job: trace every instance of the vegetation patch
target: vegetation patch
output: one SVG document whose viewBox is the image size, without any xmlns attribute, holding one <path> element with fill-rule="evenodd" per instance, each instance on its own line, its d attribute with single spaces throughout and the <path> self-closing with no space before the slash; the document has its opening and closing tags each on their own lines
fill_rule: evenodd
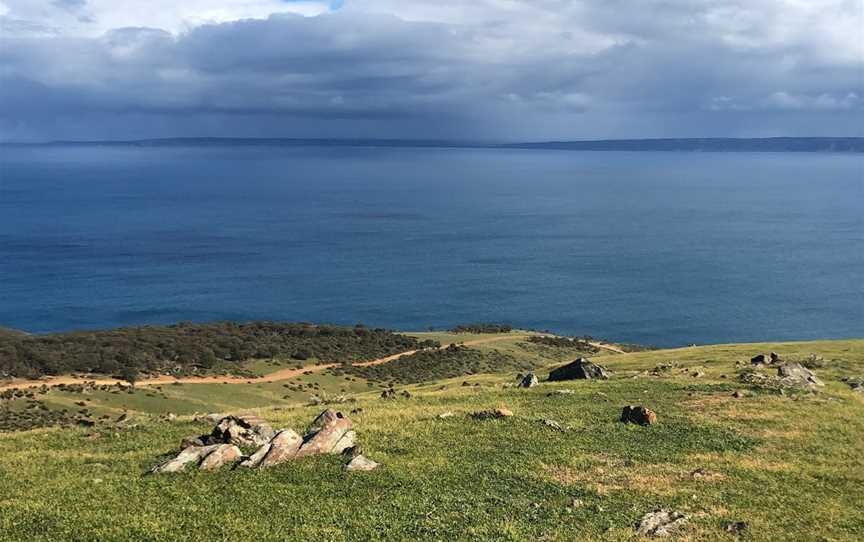
<svg viewBox="0 0 864 542">
<path fill-rule="evenodd" d="M 138 372 L 180 375 L 214 371 L 243 372 L 242 363 L 254 359 L 284 357 L 300 360 L 311 358 L 328 361 L 360 361 L 373 359 L 420 347 L 420 342 L 415 338 L 380 329 L 371 329 L 363 326 L 343 327 L 297 323 L 254 322 L 248 323 L 217 322 L 201 324 L 185 323 L 168 326 L 142 326 L 103 331 L 74 332 L 43 335 L 26 335 L 7 332 L 0 334 L 0 376 L 29 378 L 73 372 L 94 373 L 119 376 L 134 381 Z"/>
<path fill-rule="evenodd" d="M 354 366 L 346 364 L 332 370 L 336 375 L 350 374 L 365 378 L 370 381 L 409 384 L 467 375 L 498 372 L 510 370 L 529 370 L 534 367 L 531 363 L 497 351 L 483 351 L 456 345 L 451 345 L 442 349 L 424 350 L 388 363 L 371 366 Z"/>
<path fill-rule="evenodd" d="M 471 324 L 456 325 L 451 331 L 454 333 L 492 334 L 501 333 L 510 333 L 513 329 L 512 325 L 493 323 L 475 323 Z"/>
<path fill-rule="evenodd" d="M 535 335 L 527 338 L 527 341 L 532 344 L 572 350 L 577 352 L 589 354 L 594 354 L 599 353 L 600 349 L 591 344 L 589 340 L 585 338 L 577 338 L 553 336 L 545 336 Z"/>
</svg>

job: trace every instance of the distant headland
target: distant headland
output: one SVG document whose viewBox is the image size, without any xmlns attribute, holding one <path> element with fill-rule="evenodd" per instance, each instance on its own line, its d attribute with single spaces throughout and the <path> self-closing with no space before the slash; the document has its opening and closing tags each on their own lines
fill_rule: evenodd
<svg viewBox="0 0 864 542">
<path fill-rule="evenodd" d="M 224 146 L 342 147 L 460 148 L 507 149 L 538 149 L 588 151 L 654 151 L 703 152 L 816 152 L 839 153 L 864 153 L 864 137 L 781 137 L 759 138 L 676 138 L 583 140 L 500 143 L 441 140 L 401 139 L 327 138 L 237 138 L 215 137 L 184 137 L 128 140 L 108 140 L 78 141 L 72 140 L 41 142 L 0 142 L 0 146 L 120 146 L 143 147 Z"/>
</svg>

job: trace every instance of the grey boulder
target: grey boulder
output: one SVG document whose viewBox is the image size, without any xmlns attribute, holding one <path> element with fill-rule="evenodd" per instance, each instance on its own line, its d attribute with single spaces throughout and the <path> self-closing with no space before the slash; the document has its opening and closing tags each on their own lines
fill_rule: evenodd
<svg viewBox="0 0 864 542">
<path fill-rule="evenodd" d="M 825 386 L 816 376 L 815 373 L 798 363 L 788 363 L 778 367 L 778 376 L 785 381 L 793 384 L 797 384 L 809 386 Z"/>
<path fill-rule="evenodd" d="M 609 375 L 605 368 L 599 365 L 595 364 L 584 358 L 578 358 L 577 360 L 557 368 L 550 372 L 548 379 L 550 381 L 562 381 L 580 379 L 608 379 Z"/>
</svg>

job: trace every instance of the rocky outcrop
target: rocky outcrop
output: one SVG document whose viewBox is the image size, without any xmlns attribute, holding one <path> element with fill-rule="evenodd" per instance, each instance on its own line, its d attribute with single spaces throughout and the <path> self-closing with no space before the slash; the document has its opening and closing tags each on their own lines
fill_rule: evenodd
<svg viewBox="0 0 864 542">
<path fill-rule="evenodd" d="M 625 423 L 632 423 L 645 426 L 653 424 L 657 422 L 657 416 L 655 412 L 643 406 L 626 405 L 623 409 L 621 417 L 621 421 Z"/>
<path fill-rule="evenodd" d="M 220 419 L 213 431 L 208 435 L 184 439 L 184 448 L 177 456 L 152 469 L 153 473 L 180 472 L 193 463 L 201 470 L 213 470 L 239 462 L 240 466 L 247 468 L 267 468 L 307 456 L 323 454 L 340 454 L 350 449 L 356 449 L 357 435 L 353 428 L 353 423 L 340 412 L 327 409 L 314 420 L 303 437 L 291 429 L 283 429 L 274 433 L 269 424 L 251 416 L 226 416 Z M 378 465 L 365 457 L 348 470 L 370 470 Z M 256 443 L 258 450 L 245 458 L 237 442 Z M 347 457 L 355 463 L 357 453 Z"/>
<path fill-rule="evenodd" d="M 584 358 L 578 358 L 577 360 L 551 371 L 548 378 L 549 381 L 562 381 L 580 379 L 608 379 L 609 375 L 606 369 L 599 365 L 595 364 Z"/>
</svg>

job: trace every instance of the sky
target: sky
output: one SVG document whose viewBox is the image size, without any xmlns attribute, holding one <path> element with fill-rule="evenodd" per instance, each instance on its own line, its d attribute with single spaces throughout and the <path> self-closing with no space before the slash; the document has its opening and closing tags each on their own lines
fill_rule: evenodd
<svg viewBox="0 0 864 542">
<path fill-rule="evenodd" d="M 227 137 L 337 137 L 526 141 L 643 137 L 864 136 L 864 0 L 182 0 L 0 0 L 0 140 L 29 141 L 208 136 Z"/>
</svg>

